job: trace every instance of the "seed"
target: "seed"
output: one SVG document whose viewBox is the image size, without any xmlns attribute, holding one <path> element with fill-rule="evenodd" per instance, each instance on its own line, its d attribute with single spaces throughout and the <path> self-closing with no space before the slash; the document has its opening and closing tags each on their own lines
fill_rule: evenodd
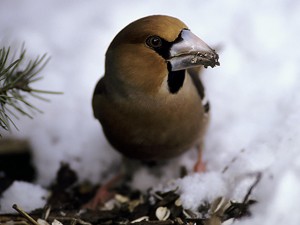
<svg viewBox="0 0 300 225">
<path fill-rule="evenodd" d="M 175 201 L 175 205 L 178 207 L 182 205 L 182 202 L 180 198 L 179 198 Z"/>
<path fill-rule="evenodd" d="M 52 225 L 63 225 L 61 222 L 55 219 L 54 220 L 52 223 Z"/>
<path fill-rule="evenodd" d="M 158 207 L 156 210 L 155 214 L 158 219 L 158 220 L 163 221 L 167 220 L 169 218 L 170 214 L 170 210 L 166 207 Z"/>
<path fill-rule="evenodd" d="M 143 216 L 141 217 L 136 219 L 132 221 L 131 222 L 131 223 L 135 223 L 145 221 L 149 221 L 149 217 L 147 216 Z"/>
<path fill-rule="evenodd" d="M 49 225 L 49 223 L 48 222 L 44 220 L 39 218 L 37 221 L 39 225 Z"/>
<path fill-rule="evenodd" d="M 123 203 L 129 202 L 129 198 L 125 196 L 118 194 L 117 195 L 116 193 L 115 198 L 118 202 Z"/>
</svg>

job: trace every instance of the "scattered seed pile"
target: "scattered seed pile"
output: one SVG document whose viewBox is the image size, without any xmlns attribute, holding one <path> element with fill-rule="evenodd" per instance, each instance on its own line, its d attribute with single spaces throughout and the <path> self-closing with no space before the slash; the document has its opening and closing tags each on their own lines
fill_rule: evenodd
<svg viewBox="0 0 300 225">
<path fill-rule="evenodd" d="M 184 209 L 181 203 L 180 196 L 176 190 L 165 192 L 157 192 L 150 190 L 146 193 L 142 193 L 125 186 L 117 190 L 114 198 L 109 201 L 102 207 L 94 211 L 86 209 L 82 209 L 82 205 L 88 201 L 94 194 L 97 188 L 87 184 L 76 184 L 77 178 L 76 173 L 69 168 L 69 166 L 64 164 L 58 172 L 55 184 L 50 188 L 52 193 L 45 208 L 37 210 L 29 214 L 29 215 L 16 205 L 13 206 L 19 213 L 19 215 L 4 215 L 0 216 L 0 224 L 7 223 L 14 225 L 19 224 L 35 224 L 70 225 L 81 224 L 85 225 L 98 224 L 104 225 L 117 224 L 123 225 L 130 224 L 142 225 L 155 224 L 159 225 L 176 224 L 181 225 L 185 224 L 216 225 L 226 222 L 228 224 L 235 219 L 250 215 L 249 206 L 256 202 L 248 199 L 254 186 L 256 185 L 258 181 L 250 188 L 248 193 L 243 202 L 239 203 L 227 200 L 222 197 L 216 199 L 211 203 L 205 202 L 195 211 Z"/>
</svg>

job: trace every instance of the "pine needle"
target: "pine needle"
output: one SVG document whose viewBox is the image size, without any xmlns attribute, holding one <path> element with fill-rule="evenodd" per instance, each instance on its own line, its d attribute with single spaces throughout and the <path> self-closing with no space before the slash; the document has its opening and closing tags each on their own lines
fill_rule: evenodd
<svg viewBox="0 0 300 225">
<path fill-rule="evenodd" d="M 64 94 L 61 92 L 49 91 L 30 88 L 30 84 L 31 84 L 42 79 L 41 72 L 50 60 L 46 53 L 33 60 L 26 59 L 26 50 L 23 43 L 18 58 L 14 53 L 11 57 L 11 51 L 10 47 L 6 48 L 0 48 L 0 129 L 10 130 L 10 123 L 17 129 L 17 127 L 11 118 L 13 116 L 18 119 L 15 112 L 33 119 L 34 112 L 42 113 L 42 111 L 26 100 L 29 95 L 44 101 L 50 101 L 39 94 Z M 25 106 L 26 110 L 21 106 Z"/>
</svg>

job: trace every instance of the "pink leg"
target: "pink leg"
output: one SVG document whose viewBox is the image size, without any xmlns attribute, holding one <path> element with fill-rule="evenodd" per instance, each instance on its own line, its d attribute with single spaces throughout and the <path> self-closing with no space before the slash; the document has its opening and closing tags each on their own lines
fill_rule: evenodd
<svg viewBox="0 0 300 225">
<path fill-rule="evenodd" d="M 96 210 L 98 206 L 100 206 L 104 204 L 106 202 L 114 197 L 115 193 L 112 191 L 111 190 L 119 181 L 123 176 L 124 175 L 120 174 L 115 176 L 105 184 L 100 187 L 99 188 L 96 193 L 94 197 L 87 203 L 83 205 L 83 208 L 87 208 L 92 210 Z"/>
<path fill-rule="evenodd" d="M 194 166 L 194 172 L 201 173 L 205 172 L 206 170 L 206 164 L 203 162 L 202 157 L 202 145 L 198 145 L 197 147 L 198 149 L 198 158 L 196 164 Z"/>
</svg>

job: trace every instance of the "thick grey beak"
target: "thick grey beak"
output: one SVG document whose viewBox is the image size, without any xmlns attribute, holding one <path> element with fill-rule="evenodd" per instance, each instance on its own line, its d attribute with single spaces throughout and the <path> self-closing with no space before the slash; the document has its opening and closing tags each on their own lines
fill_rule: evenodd
<svg viewBox="0 0 300 225">
<path fill-rule="evenodd" d="M 181 33 L 182 40 L 174 44 L 173 45 L 170 50 L 170 58 L 166 61 L 169 61 L 171 65 L 172 71 L 176 71 L 199 66 L 203 65 L 205 67 L 211 66 L 212 68 L 220 64 L 218 61 L 219 57 L 215 50 L 211 48 L 203 41 L 198 37 L 188 30 L 184 29 Z"/>
</svg>

